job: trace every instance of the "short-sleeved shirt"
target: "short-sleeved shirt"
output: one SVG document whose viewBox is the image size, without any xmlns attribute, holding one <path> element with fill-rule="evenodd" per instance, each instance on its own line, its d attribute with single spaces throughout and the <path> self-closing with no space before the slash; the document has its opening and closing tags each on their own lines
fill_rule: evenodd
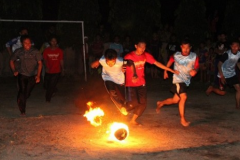
<svg viewBox="0 0 240 160">
<path fill-rule="evenodd" d="M 221 69 L 222 67 L 222 71 L 225 78 L 229 78 L 234 76 L 236 75 L 235 68 L 236 65 L 239 61 L 240 63 L 240 53 L 239 51 L 235 54 L 232 53 L 231 50 L 229 50 L 223 54 L 220 60 L 223 63 Z M 218 72 L 218 76 L 220 79 L 220 76 Z"/>
<path fill-rule="evenodd" d="M 37 74 L 38 62 L 42 60 L 42 56 L 38 50 L 34 48 L 32 48 L 29 50 L 28 51 L 23 49 L 24 48 L 19 48 L 21 49 L 17 49 L 11 57 L 11 60 L 14 61 L 18 60 L 20 65 L 18 69 L 18 72 L 23 75 L 28 76 L 33 76 Z"/>
<path fill-rule="evenodd" d="M 190 52 L 188 56 L 183 56 L 181 52 L 177 52 L 172 56 L 170 57 L 170 61 L 175 62 L 174 65 L 174 70 L 180 71 L 178 75 L 174 74 L 173 75 L 173 84 L 181 83 L 185 83 L 188 87 L 189 86 L 191 77 L 190 72 L 193 69 L 198 69 L 199 67 L 199 61 L 197 56 L 196 53 L 192 52 Z"/>
<path fill-rule="evenodd" d="M 46 64 L 47 71 L 49 72 L 46 72 L 52 74 L 56 73 L 60 73 L 61 71 L 61 61 L 63 61 L 63 51 L 59 48 L 54 49 L 54 50 L 49 47 L 45 49 L 43 53 L 43 58 Z"/>
<path fill-rule="evenodd" d="M 120 57 L 119 56 L 116 60 L 116 61 L 115 65 L 111 67 L 107 65 L 106 60 L 104 56 L 102 56 L 99 61 L 99 62 L 102 66 L 102 77 L 104 81 L 111 81 L 117 84 L 124 84 L 125 78 L 125 76 L 123 72 L 122 73 L 123 59 Z"/>
<path fill-rule="evenodd" d="M 132 78 L 134 74 L 132 69 L 130 68 L 132 67 L 127 66 L 126 71 L 126 86 L 131 87 L 135 87 L 145 85 L 146 81 L 145 83 L 144 67 L 146 62 L 151 63 L 149 64 L 154 64 L 156 61 L 153 56 L 149 53 L 145 52 L 143 54 L 139 55 L 135 54 L 135 51 L 133 51 L 129 53 L 123 58 L 127 60 L 132 60 L 134 63 L 136 69 L 136 73 L 138 77 L 138 81 L 135 83 L 132 82 Z"/>
</svg>

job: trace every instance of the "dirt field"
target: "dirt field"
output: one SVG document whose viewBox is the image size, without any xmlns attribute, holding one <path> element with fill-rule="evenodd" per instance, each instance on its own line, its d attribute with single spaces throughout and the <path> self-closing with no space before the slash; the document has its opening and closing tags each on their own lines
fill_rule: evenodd
<svg viewBox="0 0 240 160">
<path fill-rule="evenodd" d="M 27 102 L 26 117 L 20 117 L 16 102 L 17 91 L 16 88 L 16 82 L 13 77 L 0 79 L 0 159 L 3 160 L 72 160 L 104 160 L 108 159 L 121 160 L 141 160 L 150 159 L 188 160 L 217 159 L 240 160 L 240 111 L 235 109 L 235 93 L 233 89 L 228 89 L 228 94 L 222 97 L 212 94 L 208 97 L 203 92 L 208 86 L 198 82 L 193 82 L 188 90 L 188 99 L 186 105 L 186 118 L 193 123 L 187 128 L 181 126 L 177 105 L 163 107 L 160 114 L 155 113 L 156 102 L 172 96 L 169 90 L 171 84 L 170 80 L 165 81 L 157 79 L 147 79 L 148 95 L 148 105 L 146 110 L 139 120 L 144 126 L 138 127 L 129 125 L 129 137 L 123 142 L 117 142 L 108 139 L 109 133 L 108 134 L 109 125 L 113 122 L 123 122 L 127 124 L 132 115 L 123 116 L 110 101 L 99 76 L 89 77 L 87 84 L 82 78 L 72 77 L 62 79 L 58 86 L 58 91 L 50 104 L 45 102 L 44 95 L 44 91 L 41 83 L 36 86 Z M 86 109 L 85 104 L 87 100 L 95 101 L 105 112 L 103 123 L 100 127 L 93 127 L 83 116 Z"/>
</svg>

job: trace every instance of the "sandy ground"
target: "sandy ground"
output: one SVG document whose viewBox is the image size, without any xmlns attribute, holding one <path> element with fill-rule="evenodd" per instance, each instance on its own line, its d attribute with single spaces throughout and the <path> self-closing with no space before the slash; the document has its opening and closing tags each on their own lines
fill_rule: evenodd
<svg viewBox="0 0 240 160">
<path fill-rule="evenodd" d="M 166 159 L 174 160 L 211 159 L 218 159 L 240 160 L 240 111 L 235 109 L 235 94 L 233 89 L 228 89 L 228 94 L 223 97 L 212 94 L 208 97 L 204 94 L 207 85 L 197 82 L 193 82 L 188 91 L 189 96 L 186 105 L 186 118 L 192 122 L 191 126 L 186 128 L 181 126 L 178 111 L 177 105 L 167 106 L 162 108 L 160 114 L 155 114 L 156 101 L 165 99 L 172 96 L 169 90 L 171 84 L 170 80 L 166 81 L 147 79 L 148 93 L 148 105 L 146 110 L 139 120 L 144 126 L 138 127 L 129 125 L 129 137 L 123 142 L 112 141 L 108 139 L 109 133 L 108 134 L 109 126 L 112 122 L 123 122 L 127 124 L 132 115 L 123 116 L 111 102 L 103 86 L 103 82 L 99 76 L 91 77 L 87 83 L 80 78 L 72 77 L 62 79 L 58 86 L 58 91 L 50 104 L 46 103 L 44 99 L 44 91 L 41 83 L 35 87 L 27 103 L 27 117 L 20 117 L 16 102 L 16 84 L 15 79 L 11 77 L 0 79 L 0 160 L 53 160 L 57 159 L 66 160 L 92 160 L 121 159 L 125 160 Z M 85 104 L 87 100 L 95 101 L 97 106 L 101 107 L 105 112 L 102 125 L 98 127 L 92 126 L 83 116 L 86 109 Z"/>
</svg>

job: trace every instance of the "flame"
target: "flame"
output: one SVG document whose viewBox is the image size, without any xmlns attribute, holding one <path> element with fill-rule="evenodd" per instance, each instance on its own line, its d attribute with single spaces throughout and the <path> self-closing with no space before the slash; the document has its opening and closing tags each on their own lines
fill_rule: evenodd
<svg viewBox="0 0 240 160">
<path fill-rule="evenodd" d="M 104 115 L 104 113 L 102 109 L 98 107 L 96 108 L 92 108 L 90 107 L 88 112 L 87 110 L 83 116 L 87 118 L 88 122 L 89 120 L 91 124 L 96 127 L 101 125 L 102 123 L 102 118 Z"/>
<path fill-rule="evenodd" d="M 127 125 L 123 123 L 114 122 L 110 127 L 110 135 L 109 139 L 112 140 L 121 141 L 125 140 L 128 136 L 129 134 L 129 130 Z"/>
</svg>

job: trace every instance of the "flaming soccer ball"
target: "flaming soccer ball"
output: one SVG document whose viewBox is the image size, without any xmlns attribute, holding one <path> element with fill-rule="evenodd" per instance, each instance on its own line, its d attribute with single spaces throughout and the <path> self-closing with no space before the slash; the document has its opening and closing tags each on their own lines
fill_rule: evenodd
<svg viewBox="0 0 240 160">
<path fill-rule="evenodd" d="M 88 122 L 89 120 L 91 124 L 96 127 L 101 125 L 102 123 L 102 118 L 104 115 L 104 113 L 102 109 L 98 107 L 96 108 L 92 108 L 90 107 L 88 112 L 87 110 L 83 116 L 87 118 Z"/>
<path fill-rule="evenodd" d="M 113 140 L 121 141 L 125 140 L 128 136 L 129 134 L 129 130 L 127 125 L 126 124 L 114 122 L 111 126 L 110 129 L 110 139 Z"/>
</svg>

